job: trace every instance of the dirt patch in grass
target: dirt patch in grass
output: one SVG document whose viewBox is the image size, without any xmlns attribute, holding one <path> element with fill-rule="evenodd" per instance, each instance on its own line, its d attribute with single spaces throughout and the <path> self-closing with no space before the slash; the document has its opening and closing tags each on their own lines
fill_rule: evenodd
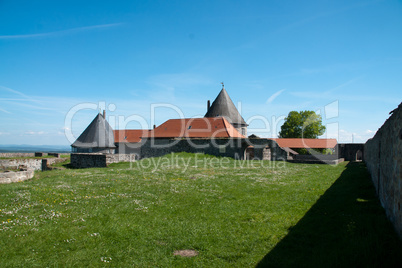
<svg viewBox="0 0 402 268">
<path fill-rule="evenodd" d="M 178 250 L 174 251 L 173 255 L 185 257 L 193 257 L 198 255 L 199 254 L 198 251 L 194 250 L 187 249 L 183 250 Z"/>
</svg>

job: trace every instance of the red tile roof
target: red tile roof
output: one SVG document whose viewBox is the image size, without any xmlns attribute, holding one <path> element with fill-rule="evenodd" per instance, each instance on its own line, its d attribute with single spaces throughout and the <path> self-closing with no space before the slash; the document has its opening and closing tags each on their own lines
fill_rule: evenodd
<svg viewBox="0 0 402 268">
<path fill-rule="evenodd" d="M 149 132 L 151 130 L 114 130 L 114 142 L 116 143 L 127 142 L 132 143 L 136 143 L 141 141 L 141 137 L 145 134 Z"/>
<path fill-rule="evenodd" d="M 180 137 L 197 138 L 246 138 L 242 135 L 223 117 L 215 117 L 213 118 L 198 118 L 176 119 L 171 119 L 165 122 L 156 128 L 150 131 L 146 134 L 142 137 L 163 138 L 178 138 Z"/>
<path fill-rule="evenodd" d="M 271 139 L 276 141 L 280 147 L 285 148 L 283 147 L 294 148 L 334 148 L 337 144 L 337 140 L 335 139 L 313 139 L 291 138 L 274 138 L 276 139 Z"/>
</svg>

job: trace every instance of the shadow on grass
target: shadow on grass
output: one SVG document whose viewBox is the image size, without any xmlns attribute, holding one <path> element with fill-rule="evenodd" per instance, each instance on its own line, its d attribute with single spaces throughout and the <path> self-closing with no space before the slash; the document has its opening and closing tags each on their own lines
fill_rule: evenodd
<svg viewBox="0 0 402 268">
<path fill-rule="evenodd" d="M 53 168 L 58 169 L 74 169 L 76 168 L 72 166 L 70 162 L 70 160 L 71 159 L 67 158 L 62 162 L 56 163 L 50 166 Z"/>
<path fill-rule="evenodd" d="M 71 163 L 65 163 L 67 164 L 62 164 L 63 167 L 67 169 L 75 169 L 72 165 Z"/>
<path fill-rule="evenodd" d="M 260 262 L 256 267 L 381 267 L 402 267 L 402 244 L 392 226 L 386 218 L 385 213 L 376 196 L 374 188 L 364 163 L 349 163 L 346 169 L 337 180 L 295 226 L 289 229 L 289 234 L 274 247 Z"/>
</svg>

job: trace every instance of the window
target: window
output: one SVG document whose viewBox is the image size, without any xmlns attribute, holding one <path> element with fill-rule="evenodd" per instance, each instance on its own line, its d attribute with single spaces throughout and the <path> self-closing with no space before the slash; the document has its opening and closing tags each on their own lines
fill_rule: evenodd
<svg viewBox="0 0 402 268">
<path fill-rule="evenodd" d="M 187 128 L 190 129 L 191 129 L 192 126 L 191 125 Z"/>
</svg>

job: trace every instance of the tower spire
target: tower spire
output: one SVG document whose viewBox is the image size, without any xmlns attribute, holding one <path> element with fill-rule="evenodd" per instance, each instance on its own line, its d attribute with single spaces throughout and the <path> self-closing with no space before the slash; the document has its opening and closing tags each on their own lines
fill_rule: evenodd
<svg viewBox="0 0 402 268">
<path fill-rule="evenodd" d="M 222 80 L 221 85 L 222 83 L 222 89 L 224 89 L 224 82 Z"/>
</svg>

